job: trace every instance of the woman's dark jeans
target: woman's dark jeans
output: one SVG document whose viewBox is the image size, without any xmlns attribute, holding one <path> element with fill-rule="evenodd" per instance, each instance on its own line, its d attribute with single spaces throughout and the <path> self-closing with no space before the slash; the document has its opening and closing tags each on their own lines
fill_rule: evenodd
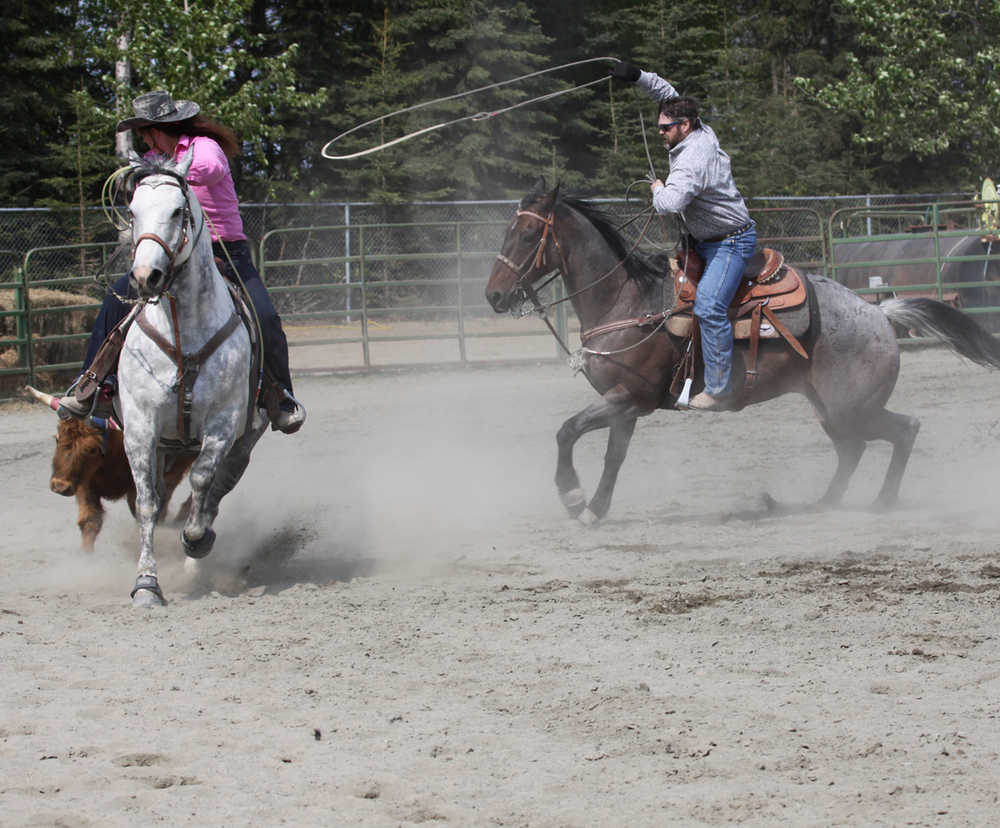
<svg viewBox="0 0 1000 828">
<path fill-rule="evenodd" d="M 225 252 L 220 242 L 213 242 L 213 251 L 216 257 L 222 261 L 221 272 L 229 281 L 235 281 L 230 264 L 231 259 L 243 281 L 260 322 L 265 364 L 278 383 L 292 392 L 287 340 L 281 325 L 281 320 L 253 263 L 247 240 L 225 242 Z M 92 331 L 83 367 L 89 367 L 101 345 L 117 324 L 128 314 L 130 306 L 120 301 L 115 294 L 135 299 L 136 293 L 130 290 L 127 274 L 116 281 L 106 295 Z"/>
</svg>

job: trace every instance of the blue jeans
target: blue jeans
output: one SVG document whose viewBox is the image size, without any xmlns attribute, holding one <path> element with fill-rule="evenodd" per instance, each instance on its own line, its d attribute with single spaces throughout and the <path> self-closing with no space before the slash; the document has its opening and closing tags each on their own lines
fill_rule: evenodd
<svg viewBox="0 0 1000 828">
<path fill-rule="evenodd" d="M 730 383 L 733 343 L 732 325 L 727 314 L 729 305 L 738 290 L 745 267 L 754 253 L 756 244 L 756 228 L 752 226 L 718 242 L 697 242 L 695 249 L 705 262 L 704 272 L 698 284 L 693 313 L 698 318 L 705 371 L 705 390 L 713 396 L 724 394 L 731 390 Z"/>
</svg>

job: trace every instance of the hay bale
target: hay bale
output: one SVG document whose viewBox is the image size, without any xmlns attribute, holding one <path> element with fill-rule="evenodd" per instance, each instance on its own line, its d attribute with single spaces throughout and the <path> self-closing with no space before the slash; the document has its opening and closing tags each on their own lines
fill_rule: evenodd
<svg viewBox="0 0 1000 828">
<path fill-rule="evenodd" d="M 33 359 L 36 371 L 41 373 L 45 380 L 42 384 L 51 387 L 65 386 L 79 374 L 78 366 L 86 353 L 87 339 L 52 341 L 38 341 L 38 338 L 77 333 L 89 334 L 97 314 L 97 308 L 53 313 L 38 313 L 47 309 L 92 304 L 94 300 L 89 295 L 42 288 L 30 288 L 30 299 L 32 310 L 32 337 L 34 341 Z M 7 397 L 20 390 L 27 378 L 26 369 L 24 373 L 0 375 L 0 393 Z M 0 368 L 26 367 L 26 361 L 19 359 L 17 347 L 8 347 L 0 351 Z M 13 316 L 0 316 L 0 339 L 14 338 L 17 334 L 17 318 Z M 2 288 L 0 292 L 0 310 L 8 311 L 16 308 L 13 288 Z M 74 362 L 74 368 L 45 372 L 45 366 Z"/>
</svg>

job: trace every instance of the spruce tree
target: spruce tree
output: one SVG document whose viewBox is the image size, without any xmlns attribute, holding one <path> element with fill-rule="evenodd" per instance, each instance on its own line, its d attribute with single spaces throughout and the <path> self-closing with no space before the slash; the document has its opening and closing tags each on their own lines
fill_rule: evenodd
<svg viewBox="0 0 1000 828">
<path fill-rule="evenodd" d="M 419 104 L 518 77 L 541 68 L 547 62 L 540 52 L 546 42 L 528 6 L 518 0 L 495 2 L 447 0 L 411 0 L 405 3 L 374 4 L 365 31 L 369 46 L 352 56 L 352 81 L 345 86 L 345 111 L 331 113 L 328 120 L 331 136 L 362 123 Z M 495 198 L 522 192 L 538 174 L 551 166 L 556 120 L 543 106 L 532 106 L 478 121 L 467 120 L 351 162 L 324 162 L 342 165 L 342 180 L 352 197 L 387 202 L 421 199 Z M 430 106 L 381 121 L 334 144 L 330 153 L 345 154 L 378 145 L 427 127 L 482 112 L 493 112 L 560 87 L 560 83 L 543 77 Z"/>
</svg>

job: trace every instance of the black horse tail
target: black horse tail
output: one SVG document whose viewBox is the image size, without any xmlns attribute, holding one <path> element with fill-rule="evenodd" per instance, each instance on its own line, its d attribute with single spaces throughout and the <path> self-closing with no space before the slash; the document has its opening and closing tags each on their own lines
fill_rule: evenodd
<svg viewBox="0 0 1000 828">
<path fill-rule="evenodd" d="M 883 301 L 878 306 L 891 321 L 924 335 L 930 335 L 942 341 L 961 355 L 981 365 L 1000 369 L 1000 342 L 965 313 L 945 303 L 927 298 L 895 298 Z"/>
</svg>

